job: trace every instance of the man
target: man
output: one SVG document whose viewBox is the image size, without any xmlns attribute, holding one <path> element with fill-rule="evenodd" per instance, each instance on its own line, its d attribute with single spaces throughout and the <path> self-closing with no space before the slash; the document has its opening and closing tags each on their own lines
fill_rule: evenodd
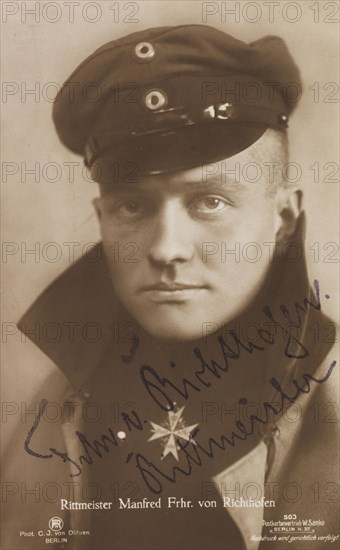
<svg viewBox="0 0 340 550">
<path fill-rule="evenodd" d="M 331 443 L 334 423 L 318 424 L 312 412 L 332 401 L 336 362 L 330 344 L 315 345 L 311 327 L 325 321 L 320 306 L 327 297 L 316 280 L 309 289 L 303 251 L 304 216 L 301 207 L 301 192 L 287 183 L 283 168 L 287 163 L 287 126 L 296 102 L 289 95 L 289 83 L 301 88 L 299 72 L 282 39 L 270 36 L 248 45 L 208 26 L 189 25 L 145 30 L 104 45 L 80 65 L 64 85 L 55 102 L 53 116 L 60 139 L 71 150 L 83 156 L 101 195 L 94 203 L 102 230 L 102 243 L 47 289 L 19 323 L 22 331 L 28 334 L 36 322 L 72 327 L 72 337 L 38 342 L 39 347 L 66 375 L 62 382 L 39 391 L 40 411 L 21 442 L 31 477 L 47 487 L 54 480 L 59 498 L 46 498 L 37 518 L 37 507 L 27 511 L 23 529 L 43 529 L 41 539 L 16 538 L 16 547 L 44 548 L 46 536 L 58 547 L 125 550 L 140 549 L 260 549 L 286 548 L 289 534 L 293 548 L 325 548 L 325 536 L 336 534 L 334 466 L 337 457 Z M 50 402 L 63 404 L 62 425 L 43 423 Z M 92 84 L 98 93 L 92 102 L 82 91 Z M 91 335 L 77 328 L 93 327 Z"/>
</svg>

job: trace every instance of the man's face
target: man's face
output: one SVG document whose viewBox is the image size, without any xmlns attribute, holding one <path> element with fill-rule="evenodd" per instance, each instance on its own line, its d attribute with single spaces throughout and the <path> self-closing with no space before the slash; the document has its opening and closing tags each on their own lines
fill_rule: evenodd
<svg viewBox="0 0 340 550">
<path fill-rule="evenodd" d="M 104 247 L 115 291 L 121 302 L 137 322 L 153 337 L 164 340 L 183 341 L 201 338 L 207 322 L 220 327 L 244 310 L 259 290 L 271 263 L 270 243 L 274 243 L 280 221 L 278 212 L 276 194 L 268 194 L 268 175 L 263 166 L 261 180 L 253 184 L 249 179 L 254 178 L 248 163 L 256 162 L 253 146 L 233 157 L 211 165 L 173 173 L 143 177 L 138 183 L 101 185 L 101 197 L 94 202 L 100 219 Z M 240 179 L 233 174 L 237 162 L 240 168 Z M 249 169 L 247 179 L 242 178 L 246 165 Z"/>
</svg>

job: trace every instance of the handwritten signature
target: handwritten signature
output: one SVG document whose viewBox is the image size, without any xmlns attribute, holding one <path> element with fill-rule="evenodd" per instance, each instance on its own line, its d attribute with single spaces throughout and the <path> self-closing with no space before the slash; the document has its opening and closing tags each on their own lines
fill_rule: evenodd
<svg viewBox="0 0 340 550">
<path fill-rule="evenodd" d="M 268 381 L 277 392 L 280 403 L 278 407 L 266 401 L 262 403 L 264 416 L 250 415 L 248 426 L 239 420 L 235 422 L 235 429 L 227 436 L 223 434 L 217 440 L 210 436 L 205 445 L 198 441 L 199 428 L 194 429 L 186 443 L 177 438 L 176 443 L 186 462 L 186 468 L 174 466 L 170 473 L 166 473 L 140 453 L 131 452 L 126 459 L 127 464 L 135 457 L 135 465 L 145 483 L 151 492 L 158 494 L 163 490 L 162 480 L 172 483 L 177 481 L 178 475 L 190 476 L 194 466 L 202 466 L 202 455 L 210 458 L 214 458 L 214 447 L 223 451 L 229 446 L 235 446 L 237 440 L 245 440 L 253 434 L 256 424 L 266 425 L 273 414 L 277 416 L 282 412 L 287 402 L 293 404 L 301 394 L 308 394 L 311 390 L 311 383 L 322 384 L 327 381 L 336 365 L 336 361 L 333 361 L 324 377 L 318 378 L 306 373 L 302 375 L 305 384 L 300 384 L 293 378 L 292 383 L 296 390 L 293 395 L 286 395 L 276 377 Z M 153 367 L 144 364 L 140 369 L 141 378 L 145 388 L 151 397 L 162 410 L 173 411 L 176 404 L 166 392 L 166 388 L 170 388 L 185 399 L 190 397 L 189 389 L 198 392 L 211 386 L 211 381 L 202 377 L 205 373 L 218 379 L 229 370 L 229 359 L 239 359 L 242 349 L 250 354 L 256 351 L 262 351 L 265 347 L 249 342 L 242 342 L 235 333 L 230 333 L 237 348 L 232 349 L 222 336 L 217 337 L 224 359 L 222 366 L 211 359 L 211 364 L 205 361 L 199 348 L 194 348 L 193 352 L 201 363 L 201 368 L 195 372 L 195 381 L 183 378 L 181 387 L 176 386 L 171 380 L 161 377 Z M 110 428 L 91 443 L 81 431 L 75 431 L 75 435 L 81 444 L 84 454 L 80 454 L 77 459 L 71 457 L 66 453 L 50 446 L 48 454 L 38 453 L 31 448 L 32 439 L 38 428 L 48 403 L 47 399 L 42 399 L 39 406 L 39 412 L 25 440 L 24 448 L 27 453 L 37 458 L 48 459 L 56 456 L 74 467 L 74 472 L 69 475 L 75 477 L 81 475 L 83 462 L 91 465 L 94 461 L 93 454 L 100 459 L 114 447 L 119 447 L 121 441 L 117 439 Z M 296 317 L 293 325 L 300 329 L 302 322 L 301 314 L 307 314 L 311 307 L 320 310 L 320 294 L 318 281 L 313 281 L 316 294 L 316 304 L 305 298 L 302 304 L 294 303 Z M 298 338 L 289 336 L 284 352 L 287 357 L 301 359 L 308 356 L 308 351 Z M 122 412 L 121 417 L 128 431 L 144 429 L 144 424 L 135 410 L 129 414 Z M 263 329 L 259 329 L 259 335 L 263 342 L 272 345 L 275 341 L 275 336 Z M 138 338 L 132 345 L 130 356 L 124 356 L 125 362 L 132 361 L 139 343 Z M 277 325 L 283 327 L 275 318 L 269 306 L 265 306 L 262 311 Z M 292 316 L 286 306 L 282 304 L 279 309 L 285 318 L 292 322 Z M 295 350 L 290 349 L 293 343 Z"/>
<path fill-rule="evenodd" d="M 278 380 L 274 378 L 269 382 L 277 391 L 281 401 L 278 408 L 274 407 L 272 403 L 266 402 L 262 403 L 265 413 L 263 417 L 251 414 L 249 418 L 249 425 L 247 426 L 241 421 L 236 421 L 235 425 L 238 432 L 232 431 L 228 437 L 222 434 L 219 441 L 210 436 L 207 443 L 207 448 L 197 441 L 198 428 L 194 429 L 190 436 L 189 441 L 184 444 L 179 438 L 175 439 L 180 451 L 184 454 L 187 462 L 187 470 L 177 466 L 173 467 L 171 475 L 166 473 L 140 453 L 135 453 L 135 464 L 148 488 L 154 493 L 158 494 L 162 492 L 163 486 L 156 474 L 169 482 L 173 483 L 177 482 L 177 473 L 186 476 L 190 476 L 192 472 L 192 463 L 198 466 L 202 466 L 202 460 L 199 454 L 199 450 L 210 459 L 214 457 L 213 446 L 224 451 L 228 446 L 235 446 L 236 440 L 245 440 L 254 433 L 254 426 L 258 423 L 264 425 L 268 424 L 271 414 L 278 415 L 283 411 L 286 402 L 293 404 L 301 393 L 308 394 L 311 390 L 310 382 L 317 384 L 323 384 L 329 379 L 337 361 L 333 361 L 324 377 L 317 378 L 309 374 L 302 374 L 305 384 L 304 388 L 293 378 L 292 383 L 296 389 L 295 394 L 290 396 L 284 392 Z M 110 450 L 109 443 L 116 447 L 120 446 L 110 427 L 108 430 L 109 437 L 103 433 L 100 437 L 102 442 L 95 440 L 91 444 L 82 432 L 76 431 L 75 433 L 83 447 L 85 454 L 79 456 L 78 461 L 74 460 L 66 453 L 61 452 L 54 448 L 49 448 L 50 454 L 43 454 L 35 452 L 30 446 L 31 440 L 38 427 L 49 401 L 43 399 L 40 403 L 38 415 L 26 439 L 24 447 L 26 452 L 35 457 L 45 459 L 51 458 L 55 455 L 74 466 L 76 472 L 70 474 L 71 478 L 78 476 L 83 472 L 81 465 L 85 462 L 92 465 L 93 459 L 89 452 L 90 448 L 98 458 L 102 458 L 103 452 L 108 453 Z M 134 428 L 143 431 L 143 424 L 135 411 L 131 412 L 133 419 L 126 413 L 122 413 L 123 419 L 130 431 Z M 126 460 L 126 464 L 130 461 L 134 453 L 130 453 Z M 188 449 L 191 444 L 192 455 Z"/>
</svg>

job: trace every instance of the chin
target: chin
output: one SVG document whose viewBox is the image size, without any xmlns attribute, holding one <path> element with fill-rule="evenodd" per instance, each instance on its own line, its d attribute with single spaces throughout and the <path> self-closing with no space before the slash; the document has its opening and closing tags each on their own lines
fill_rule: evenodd
<svg viewBox="0 0 340 550">
<path fill-rule="evenodd" d="M 171 343 L 172 342 L 185 342 L 197 340 L 202 340 L 202 324 L 196 321 L 188 322 L 183 322 L 179 317 L 176 319 L 163 316 L 156 316 L 147 319 L 135 316 L 136 320 L 143 330 L 149 334 L 153 338 L 157 340 Z"/>
<path fill-rule="evenodd" d="M 169 342 L 182 342 L 205 341 L 207 320 L 214 319 L 212 323 L 208 322 L 209 326 L 209 335 L 219 332 L 224 324 L 231 318 L 225 311 L 218 316 L 212 311 L 208 311 L 206 305 L 199 307 L 188 307 L 188 305 L 161 305 L 157 307 L 153 304 L 143 305 L 140 307 L 129 307 L 130 304 L 124 304 L 130 314 L 137 322 L 139 326 L 153 338 L 160 341 Z M 212 324 L 216 326 L 216 331 L 212 330 Z"/>
<path fill-rule="evenodd" d="M 144 330 L 152 337 L 156 340 L 169 343 L 181 343 L 200 340 L 202 339 L 202 328 L 199 330 L 188 330 L 184 331 L 182 328 L 174 327 L 158 327 L 160 326 L 149 327 L 143 326 Z"/>
</svg>

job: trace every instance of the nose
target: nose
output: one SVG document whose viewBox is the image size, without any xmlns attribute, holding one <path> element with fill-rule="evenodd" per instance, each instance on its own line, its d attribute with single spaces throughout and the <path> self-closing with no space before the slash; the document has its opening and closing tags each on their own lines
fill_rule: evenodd
<svg viewBox="0 0 340 550">
<path fill-rule="evenodd" d="M 149 259 L 152 263 L 164 266 L 177 263 L 182 263 L 188 261 L 192 258 L 194 251 L 194 246 L 191 223 L 192 222 L 185 209 L 175 200 L 173 200 L 164 205 L 162 209 L 157 214 L 156 221 L 152 228 L 153 233 L 151 239 L 148 255 Z"/>
</svg>

